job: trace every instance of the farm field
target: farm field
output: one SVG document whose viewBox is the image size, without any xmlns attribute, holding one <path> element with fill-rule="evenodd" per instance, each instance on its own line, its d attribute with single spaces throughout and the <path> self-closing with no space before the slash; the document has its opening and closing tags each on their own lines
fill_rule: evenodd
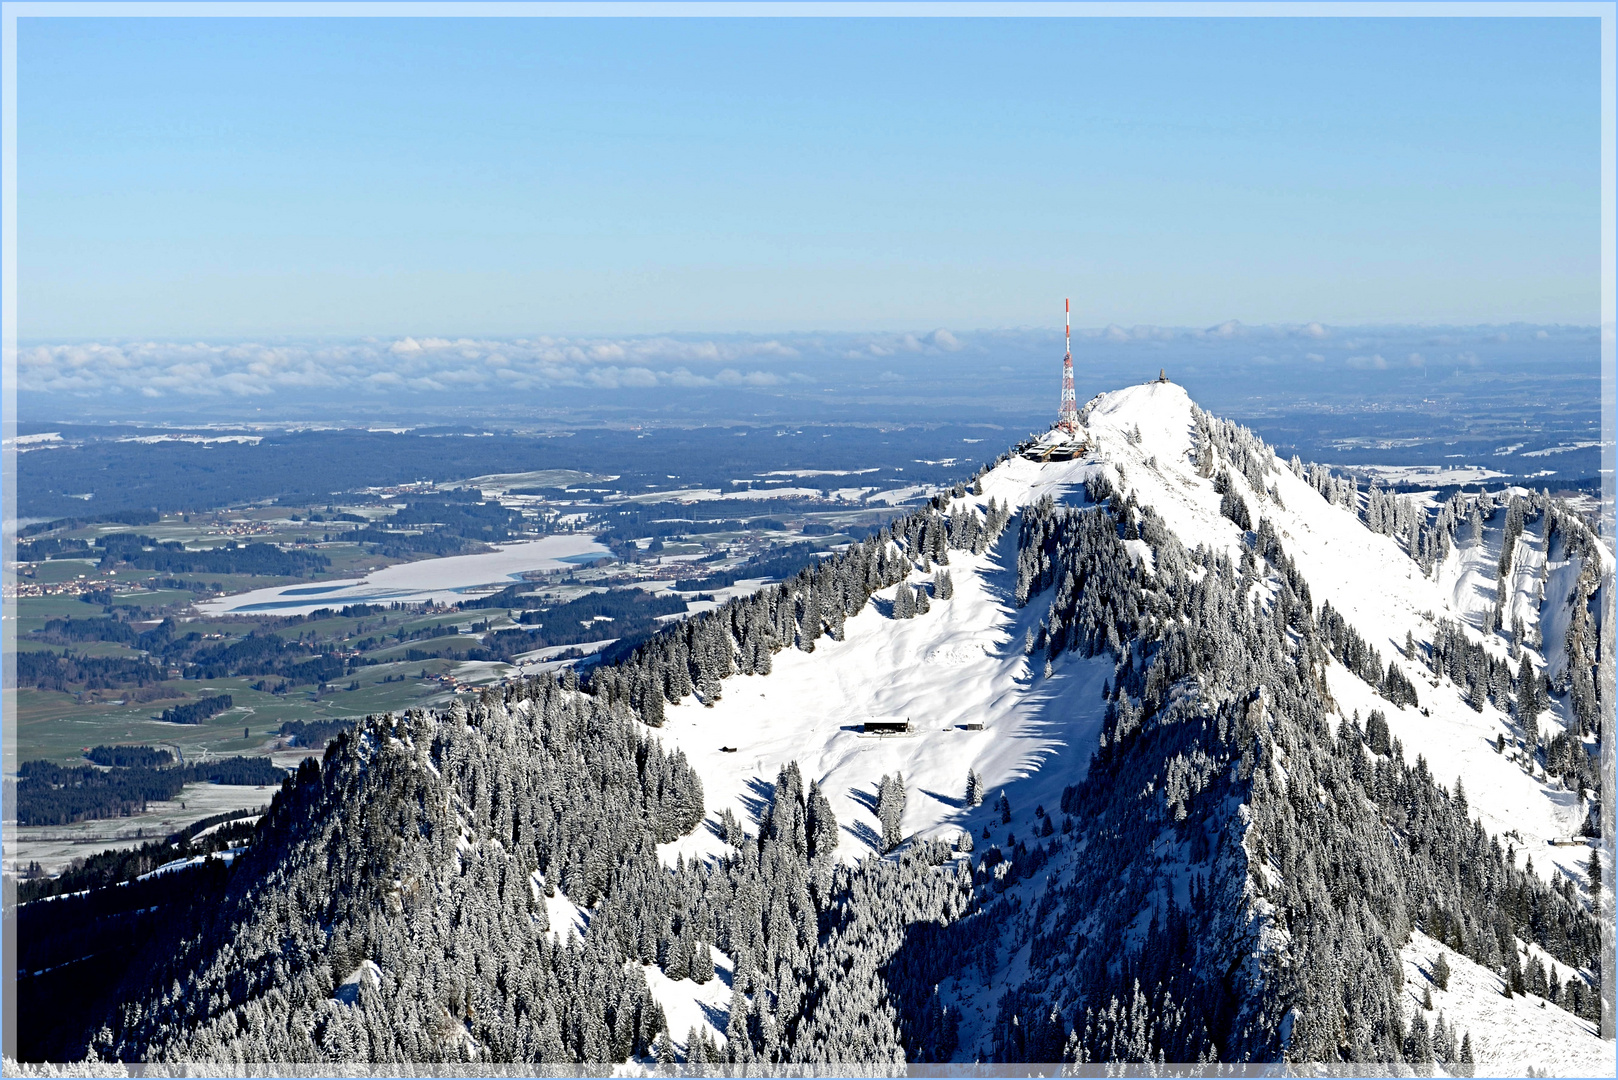
<svg viewBox="0 0 1618 1080">
<path fill-rule="evenodd" d="M 387 664 L 362 669 L 359 690 L 333 689 L 321 694 L 306 690 L 279 695 L 251 689 L 254 678 L 211 679 L 201 684 L 168 683 L 179 693 L 191 695 L 230 694 L 235 704 L 229 709 L 197 724 L 164 723 L 156 718 L 163 709 L 188 700 L 180 697 L 130 705 L 115 701 L 92 705 L 81 704 L 70 694 L 26 688 L 17 691 L 12 736 L 5 748 L 4 769 L 12 774 L 21 761 L 43 759 L 65 764 L 77 762 L 85 750 L 96 745 L 134 744 L 173 748 L 188 761 L 207 755 L 255 754 L 287 721 L 318 721 L 362 716 L 423 706 L 444 698 L 445 688 L 435 679 L 453 666 L 453 662 L 435 658 L 426 662 Z"/>
<path fill-rule="evenodd" d="M 251 811 L 267 806 L 275 793 L 275 787 L 199 783 L 186 785 L 177 799 L 150 803 L 145 813 L 110 819 L 95 819 L 64 825 L 34 826 L 7 825 L 7 846 L 4 864 L 6 872 L 20 872 L 36 861 L 46 874 L 58 873 L 74 860 L 107 850 L 132 848 L 173 833 L 197 821 L 231 811 Z"/>
</svg>

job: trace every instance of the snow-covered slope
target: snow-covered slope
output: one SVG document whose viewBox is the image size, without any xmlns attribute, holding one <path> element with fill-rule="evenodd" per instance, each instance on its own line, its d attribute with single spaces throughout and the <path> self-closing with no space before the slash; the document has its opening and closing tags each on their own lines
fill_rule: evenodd
<svg viewBox="0 0 1618 1080">
<path fill-rule="evenodd" d="M 1280 499 L 1258 492 L 1233 469 L 1232 474 L 1256 518 L 1268 516 L 1312 590 L 1316 606 L 1327 600 L 1387 659 L 1396 660 L 1417 683 L 1420 708 L 1394 707 L 1339 663 L 1329 666 L 1329 685 L 1345 716 L 1381 708 L 1410 760 L 1421 754 L 1440 783 L 1460 779 L 1486 830 L 1504 836 L 1509 832 L 1547 875 L 1556 865 L 1580 882 L 1590 853 L 1583 847 L 1551 847 L 1552 841 L 1576 834 L 1588 811 L 1557 781 L 1542 783 L 1493 747 L 1501 734 L 1511 743 L 1519 734 L 1511 719 L 1490 705 L 1475 712 L 1445 679 L 1434 679 L 1421 664 L 1400 657 L 1408 632 L 1420 648 L 1430 644 L 1437 619 L 1456 619 L 1500 658 L 1509 652 L 1507 639 L 1476 632 L 1495 599 L 1494 582 L 1502 529 L 1487 529 L 1482 546 L 1457 545 L 1430 579 L 1391 537 L 1370 532 L 1351 512 L 1329 503 L 1279 462 L 1270 482 Z M 1222 545 L 1239 557 L 1240 529 L 1219 513 L 1220 497 L 1192 462 L 1193 403 L 1183 389 L 1173 383 L 1149 383 L 1100 396 L 1090 408 L 1086 426 L 1097 447 L 1094 457 L 1119 485 L 1156 509 L 1185 544 Z M 1555 561 L 1545 594 L 1557 625 L 1547 628 L 1545 649 L 1553 672 L 1560 670 L 1567 599 L 1579 568 Z M 1539 563 L 1544 561 L 1542 529 L 1525 534 L 1518 545 L 1528 556 L 1517 563 L 1511 607 L 1538 622 L 1539 605 L 1531 602 Z M 1568 722 L 1566 703 L 1555 702 L 1540 727 L 1563 730 Z M 1613 556 L 1601 548 L 1604 576 L 1613 575 Z M 1137 427 L 1142 436 L 1137 445 L 1128 435 Z M 1544 671 L 1547 658 L 1536 655 L 1536 667 Z"/>
<path fill-rule="evenodd" d="M 791 759 L 826 788 L 845 833 L 842 858 L 862 858 L 874 845 L 872 808 L 876 783 L 884 773 L 902 770 L 913 791 L 903 822 L 906 834 L 941 835 L 961 826 L 967 769 L 980 772 L 992 793 L 1006 786 L 1014 807 L 1050 801 L 1082 773 L 1097 734 L 1109 661 L 1066 658 L 1047 682 L 1023 652 L 1024 636 L 1039 620 L 1038 606 L 1014 607 L 1014 529 L 985 554 L 951 553 L 955 597 L 911 621 L 892 620 L 886 613 L 891 587 L 848 624 L 845 641 L 822 640 L 814 653 L 783 651 L 769 676 L 737 676 L 711 709 L 690 698 L 668 709 L 663 736 L 683 748 L 703 778 L 711 817 L 731 808 L 744 822 L 764 803 L 777 768 Z M 1418 682 L 1419 708 L 1394 707 L 1339 663 L 1329 666 L 1330 689 L 1345 716 L 1381 708 L 1411 760 L 1421 754 L 1442 783 L 1460 779 L 1487 830 L 1512 837 L 1546 874 L 1555 866 L 1582 881 L 1588 849 L 1550 845 L 1577 832 L 1588 810 L 1554 778 L 1543 783 L 1494 748 L 1497 736 L 1519 737 L 1511 718 L 1489 705 L 1475 712 L 1448 683 L 1400 656 L 1408 633 L 1425 647 L 1439 618 L 1452 618 L 1475 630 L 1494 598 L 1493 581 L 1502 529 L 1488 529 L 1482 547 L 1456 546 L 1430 579 L 1391 537 L 1371 533 L 1352 513 L 1326 500 L 1277 460 L 1268 482 L 1281 499 L 1257 492 L 1241 476 L 1234 476 L 1256 517 L 1269 517 L 1312 590 L 1316 606 L 1327 600 L 1376 648 Z M 1084 478 L 1097 472 L 1157 511 L 1186 546 L 1222 546 L 1239 559 L 1241 531 L 1220 513 L 1220 496 L 1194 463 L 1192 400 L 1177 384 L 1153 382 L 1099 396 L 1085 410 L 1090 453 L 1071 462 L 1039 463 L 1016 455 L 983 476 L 983 495 L 954 502 L 983 508 L 991 497 L 1019 508 L 1042 496 L 1082 503 Z M 1541 525 L 1520 540 L 1512 609 L 1540 618 L 1532 596 L 1543 557 Z M 1560 621 L 1545 632 L 1552 671 L 1559 670 L 1565 600 L 1578 568 L 1554 562 L 1545 605 Z M 868 718 L 908 716 L 915 735 L 868 738 L 858 730 Z M 721 851 L 723 841 L 710 829 L 668 846 L 667 856 Z M 1567 706 L 1554 700 L 1541 728 L 1561 730 Z M 1061 781 L 1040 782 L 1041 767 L 1060 761 Z M 1485 645 L 1504 658 L 1508 642 L 1496 634 Z M 1603 551 L 1603 573 L 1612 575 L 1612 558 Z"/>
<path fill-rule="evenodd" d="M 1613 1044 L 1601 1039 L 1596 1025 L 1567 1013 L 1533 994 L 1504 996 L 1505 982 L 1501 977 L 1417 931 L 1402 953 L 1406 976 L 1405 1009 L 1410 1018 L 1423 1012 L 1430 1028 L 1442 1014 L 1451 1030 L 1469 1033 L 1479 1076 L 1518 1076 L 1532 1068 L 1541 1075 L 1580 1077 L 1611 1076 L 1614 1070 Z M 1451 969 L 1446 988 L 1440 988 L 1432 978 L 1440 953 Z M 1431 995 L 1432 1011 L 1424 1009 L 1425 995 Z"/>
<path fill-rule="evenodd" d="M 865 613 L 848 621 L 844 641 L 822 638 L 812 654 L 789 649 L 777 655 L 770 675 L 737 676 L 725 682 L 723 698 L 708 708 L 692 697 L 668 708 L 660 736 L 681 746 L 702 777 L 711 820 L 729 810 L 748 822 L 766 802 L 779 767 L 792 759 L 827 792 L 843 832 L 838 853 L 846 862 L 860 859 L 880 847 L 873 810 L 878 780 L 886 773 L 902 772 L 911 792 L 901 824 L 906 835 L 953 833 L 964 819 L 967 770 L 978 771 L 991 794 L 1005 788 L 1014 805 L 1054 804 L 1063 786 L 1081 774 L 1100 727 L 1102 685 L 1113 670 L 1105 658 L 1068 661 L 1047 680 L 1023 652 L 1024 637 L 1039 613 L 1013 607 L 1015 537 L 980 555 L 953 551 L 948 567 L 956 592 L 913 620 L 895 620 L 887 616 L 896 586 L 880 591 Z M 1025 462 L 1026 467 L 995 476 L 989 495 L 1019 503 L 1046 491 L 1065 496 L 1082 475 L 1081 466 L 1041 468 Z M 700 830 L 665 847 L 665 856 L 720 853 L 724 843 L 714 830 Z M 913 734 L 873 736 L 861 732 L 866 720 L 895 716 L 909 718 Z M 918 583 L 932 577 L 916 571 L 909 580 Z"/>
<path fill-rule="evenodd" d="M 664 858 L 718 855 L 726 849 L 716 822 L 728 811 L 750 823 L 767 804 L 777 770 L 792 760 L 827 793 L 841 828 L 840 859 L 856 861 L 881 848 L 874 808 L 878 780 L 902 771 L 910 793 L 901 824 L 907 836 L 983 835 L 992 823 L 995 842 L 1035 835 L 1067 786 L 1083 778 L 1101 727 L 1113 658 L 1062 653 L 1046 675 L 1043 651 L 1025 654 L 1025 637 L 1038 626 L 1045 605 L 1015 606 L 1016 520 L 984 554 L 950 551 L 954 596 L 911 620 L 893 619 L 891 585 L 847 622 L 843 641 L 823 636 L 811 654 L 789 648 L 777 655 L 771 674 L 730 678 L 719 701 L 705 707 L 692 696 L 668 708 L 659 736 L 683 749 L 703 779 L 710 826 L 663 847 Z M 1553 845 L 1577 833 L 1589 812 L 1576 793 L 1496 750 L 1497 738 L 1513 745 L 1522 733 L 1514 719 L 1489 704 L 1476 711 L 1453 684 L 1404 654 L 1407 636 L 1425 651 L 1440 621 L 1451 620 L 1499 659 L 1511 653 L 1507 635 L 1483 633 L 1504 534 L 1497 518 L 1486 524 L 1481 543 L 1460 539 L 1429 575 L 1394 538 L 1368 530 L 1351 510 L 1332 503 L 1271 454 L 1258 485 L 1231 468 L 1231 484 L 1258 520 L 1268 518 L 1319 606 L 1326 601 L 1387 661 L 1394 660 L 1417 687 L 1418 706 L 1397 707 L 1338 661 L 1327 663 L 1326 684 L 1339 716 L 1363 718 L 1380 709 L 1410 762 L 1422 757 L 1440 784 L 1463 784 L 1474 817 L 1545 877 L 1586 889 L 1587 844 Z M 1014 454 L 981 477 L 982 494 L 954 499 L 948 510 L 984 509 L 991 499 L 1020 509 L 1049 494 L 1058 502 L 1083 504 L 1085 479 L 1102 475 L 1120 495 L 1152 507 L 1187 548 L 1207 545 L 1241 561 L 1243 533 L 1221 510 L 1221 495 L 1197 458 L 1195 405 L 1180 386 L 1158 381 L 1102 395 L 1086 405 L 1077 458 L 1051 462 Z M 1529 627 L 1527 649 L 1538 671 L 1560 672 L 1571 597 L 1582 566 L 1555 543 L 1547 553 L 1543 519 L 1518 539 L 1505 611 Z M 1611 1053 L 1585 1023 L 1549 1005 L 1563 1051 L 1542 1059 L 1559 1070 L 1603 1060 L 1611 1074 Z M 1445 1008 L 1474 1033 L 1480 1062 L 1513 1060 L 1522 1045 L 1477 1030 L 1494 1018 L 1493 1005 L 1465 1003 L 1469 990 L 1451 989 Z M 869 737 L 859 730 L 867 719 L 896 716 L 910 720 L 910 735 Z M 1571 725 L 1566 701 L 1553 697 L 1539 723 L 1547 737 Z M 963 799 L 969 769 L 982 775 L 987 803 L 973 809 Z M 994 805 L 1003 790 L 1013 811 L 1009 824 L 1001 822 Z M 1613 577 L 1613 556 L 1599 548 L 1601 580 Z M 1128 540 L 1132 552 L 1151 565 L 1148 545 Z M 1069 440 L 1054 431 L 1033 448 L 1037 450 Z M 1014 972 L 1004 968 L 985 984 L 1003 986 Z M 909 582 L 931 580 L 918 568 Z"/>
</svg>

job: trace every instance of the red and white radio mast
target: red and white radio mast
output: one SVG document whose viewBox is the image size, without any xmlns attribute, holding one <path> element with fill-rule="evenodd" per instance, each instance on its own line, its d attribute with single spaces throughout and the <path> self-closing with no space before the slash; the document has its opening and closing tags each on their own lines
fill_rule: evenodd
<svg viewBox="0 0 1618 1080">
<path fill-rule="evenodd" d="M 1071 311 L 1070 300 L 1065 299 L 1066 347 L 1063 363 L 1063 380 L 1060 412 L 1056 427 L 1070 435 L 1078 433 L 1079 421 L 1073 375 L 1073 368 L 1071 352 Z"/>
</svg>

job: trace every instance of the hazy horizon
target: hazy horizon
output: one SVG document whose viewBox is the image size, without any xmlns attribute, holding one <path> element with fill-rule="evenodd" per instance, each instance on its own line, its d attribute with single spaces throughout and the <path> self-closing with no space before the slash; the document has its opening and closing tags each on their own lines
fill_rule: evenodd
<svg viewBox="0 0 1618 1080">
<path fill-rule="evenodd" d="M 1063 339 L 1060 324 L 1047 328 L 878 334 L 656 335 L 603 338 L 482 338 L 91 344 L 24 347 L 19 354 L 19 433 L 72 432 L 86 424 L 283 429 L 310 427 L 422 428 L 531 434 L 604 427 L 647 429 L 716 426 L 755 429 L 964 426 L 980 428 L 985 447 L 1049 425 L 1058 404 Z M 1522 472 L 1582 475 L 1592 467 L 1584 452 L 1518 459 L 1516 454 L 1573 446 L 1599 436 L 1600 334 L 1598 328 L 1545 326 L 1427 327 L 1248 326 L 1229 322 L 1204 328 L 1078 328 L 1074 335 L 1075 379 L 1080 398 L 1166 374 L 1209 411 L 1243 420 L 1276 444 L 1316 461 L 1453 464 L 1452 457 Z"/>
</svg>

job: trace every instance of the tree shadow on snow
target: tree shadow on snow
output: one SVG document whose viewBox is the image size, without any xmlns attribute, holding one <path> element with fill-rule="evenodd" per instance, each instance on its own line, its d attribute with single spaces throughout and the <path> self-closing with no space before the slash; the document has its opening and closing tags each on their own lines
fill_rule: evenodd
<svg viewBox="0 0 1618 1080">
<path fill-rule="evenodd" d="M 924 788 L 917 788 L 921 793 L 955 809 L 967 809 L 964 796 L 958 797 L 950 796 Z"/>
<path fill-rule="evenodd" d="M 875 788 L 869 791 L 850 787 L 848 791 L 848 796 L 874 815 L 877 810 L 878 800 Z"/>
<path fill-rule="evenodd" d="M 748 792 L 739 796 L 739 800 L 755 823 L 762 822 L 765 814 L 774 799 L 775 784 L 758 777 L 752 777 L 746 782 Z"/>
<path fill-rule="evenodd" d="M 1017 578 L 1018 542 L 1021 513 L 1019 509 L 987 550 L 988 559 L 980 575 L 986 597 L 1002 605 L 1011 614 L 1011 623 L 1006 628 L 1010 639 L 997 649 L 989 649 L 990 654 L 1003 661 L 1023 653 L 1027 631 L 1038 626 L 1050 606 L 1031 596 L 1025 608 L 1017 609 L 1015 599 Z M 1081 508 L 1090 505 L 1083 484 L 1079 484 L 1060 494 L 1057 503 Z"/>
<path fill-rule="evenodd" d="M 992 950 L 996 943 L 974 936 L 978 928 L 968 919 L 945 924 L 929 921 L 912 921 L 905 926 L 901 943 L 890 959 L 877 970 L 899 1020 L 900 1035 L 909 1060 L 914 1063 L 948 1062 L 964 1048 L 966 1061 L 988 1049 L 982 1046 L 962 1048 L 958 1043 L 958 1030 L 944 1022 L 936 994 L 938 983 L 952 974 L 959 974 L 961 984 L 976 978 L 976 958 L 986 947 Z M 1067 1030 L 1062 1024 L 1032 1024 L 1030 1034 L 1036 1036 L 1026 1048 L 1022 1060 L 1033 1062 L 1060 1059 Z M 1037 1069 L 1029 1075 L 1042 1075 Z"/>
<path fill-rule="evenodd" d="M 721 1033 L 726 1030 L 729 1020 L 729 1013 L 728 1008 L 722 1008 L 703 1002 L 697 1002 L 706 1021 Z"/>
<path fill-rule="evenodd" d="M 852 822 L 841 826 L 858 840 L 879 853 L 882 849 L 882 841 L 880 836 L 871 826 L 861 822 Z"/>
</svg>

